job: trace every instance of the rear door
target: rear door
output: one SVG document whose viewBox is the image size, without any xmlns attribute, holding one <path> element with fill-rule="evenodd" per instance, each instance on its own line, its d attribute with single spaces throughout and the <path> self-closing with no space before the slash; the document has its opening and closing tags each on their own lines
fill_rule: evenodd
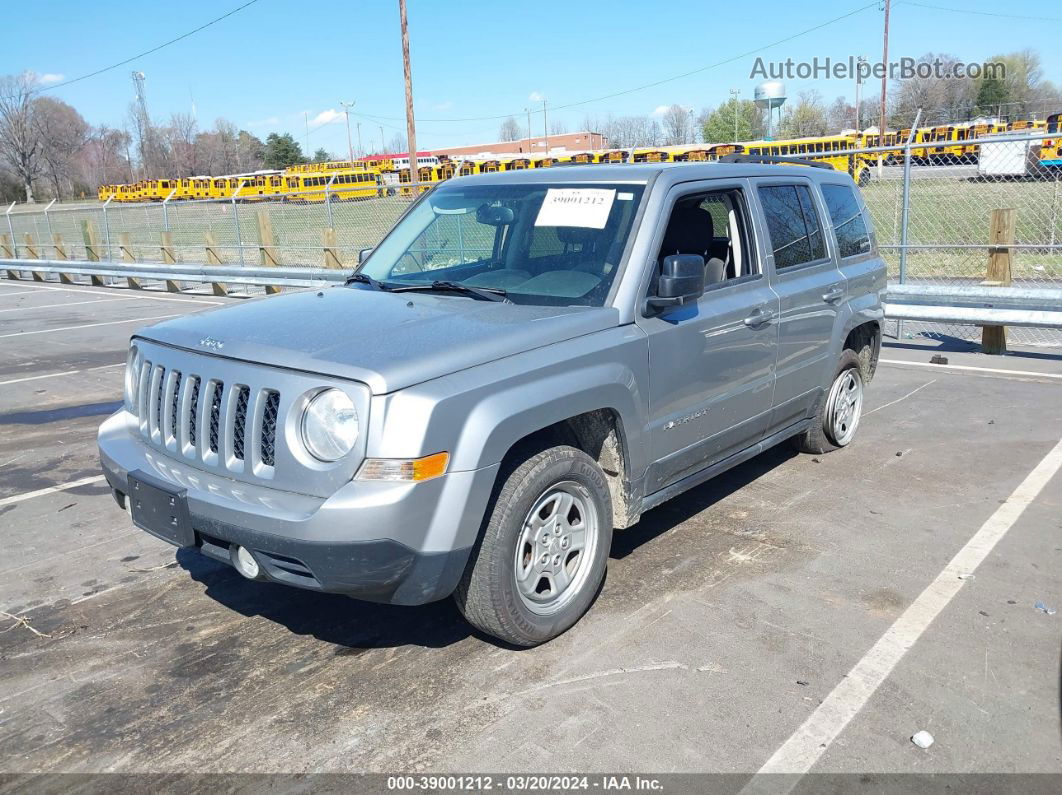
<svg viewBox="0 0 1062 795">
<path fill-rule="evenodd" d="M 885 286 L 886 268 L 874 243 L 873 230 L 869 214 L 857 188 L 851 183 L 822 182 L 820 186 L 834 236 L 840 271 L 845 276 L 848 298 L 877 295 Z"/>
<path fill-rule="evenodd" d="M 754 180 L 756 195 L 766 229 L 769 277 L 779 300 L 777 359 L 774 410 L 767 433 L 772 434 L 798 422 L 809 414 L 820 391 L 827 383 L 833 366 L 831 342 L 837 323 L 839 308 L 847 294 L 846 284 L 829 244 L 821 201 L 811 180 L 800 178 L 775 179 L 762 178 Z"/>
</svg>

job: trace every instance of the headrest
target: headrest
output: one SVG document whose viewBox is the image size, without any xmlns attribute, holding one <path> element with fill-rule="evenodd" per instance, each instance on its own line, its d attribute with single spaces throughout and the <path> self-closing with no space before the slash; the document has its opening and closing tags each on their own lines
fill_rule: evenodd
<svg viewBox="0 0 1062 795">
<path fill-rule="evenodd" d="M 714 232 L 711 214 L 698 205 L 677 205 L 672 213 L 661 249 L 661 255 L 664 256 L 675 253 L 690 253 L 703 255 L 710 247 L 713 240 Z"/>
</svg>

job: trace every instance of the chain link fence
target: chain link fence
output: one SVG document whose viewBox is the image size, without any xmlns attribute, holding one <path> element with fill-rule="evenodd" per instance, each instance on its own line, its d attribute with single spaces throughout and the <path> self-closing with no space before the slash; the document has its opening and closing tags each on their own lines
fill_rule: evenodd
<svg viewBox="0 0 1062 795">
<path fill-rule="evenodd" d="M 978 284 L 987 279 L 989 255 L 1000 243 L 989 236 L 993 209 L 1014 210 L 1013 240 L 1007 242 L 1014 285 L 1030 287 L 1062 287 L 1062 167 L 1040 165 L 1051 136 L 1008 134 L 967 141 L 914 142 L 905 146 L 831 153 L 839 155 L 865 154 L 875 163 L 862 190 L 892 282 L 940 285 Z M 364 198 L 344 199 L 328 189 L 266 197 L 131 204 L 122 203 L 9 207 L 0 225 L 20 257 L 180 262 L 235 265 L 278 265 L 311 268 L 354 268 L 360 249 L 374 246 L 416 196 L 422 186 L 401 184 Z M 977 340 L 981 331 L 975 327 L 906 323 L 895 330 L 902 337 L 921 335 Z M 1062 346 L 1062 332 L 1014 328 L 1010 340 L 1023 344 Z"/>
</svg>

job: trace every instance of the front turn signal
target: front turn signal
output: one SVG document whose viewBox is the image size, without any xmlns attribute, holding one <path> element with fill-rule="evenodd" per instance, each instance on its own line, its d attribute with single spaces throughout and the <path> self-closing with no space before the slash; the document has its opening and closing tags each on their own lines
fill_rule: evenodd
<svg viewBox="0 0 1062 795">
<path fill-rule="evenodd" d="M 445 474 L 447 468 L 449 456 L 448 452 L 442 452 L 417 459 L 368 459 L 363 463 L 356 476 L 357 480 L 403 481 L 414 482 L 426 481 Z"/>
</svg>

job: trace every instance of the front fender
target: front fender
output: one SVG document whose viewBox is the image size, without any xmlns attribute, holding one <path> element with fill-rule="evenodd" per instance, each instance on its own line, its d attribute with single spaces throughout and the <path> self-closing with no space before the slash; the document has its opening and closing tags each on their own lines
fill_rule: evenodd
<svg viewBox="0 0 1062 795">
<path fill-rule="evenodd" d="M 370 415 L 368 457 L 409 458 L 444 451 L 451 453 L 450 471 L 473 470 L 499 463 L 513 444 L 531 433 L 578 414 L 599 409 L 612 409 L 619 415 L 625 434 L 631 476 L 643 471 L 646 466 L 643 435 L 647 424 L 648 345 L 644 333 L 632 323 L 501 359 L 374 399 Z"/>
</svg>

